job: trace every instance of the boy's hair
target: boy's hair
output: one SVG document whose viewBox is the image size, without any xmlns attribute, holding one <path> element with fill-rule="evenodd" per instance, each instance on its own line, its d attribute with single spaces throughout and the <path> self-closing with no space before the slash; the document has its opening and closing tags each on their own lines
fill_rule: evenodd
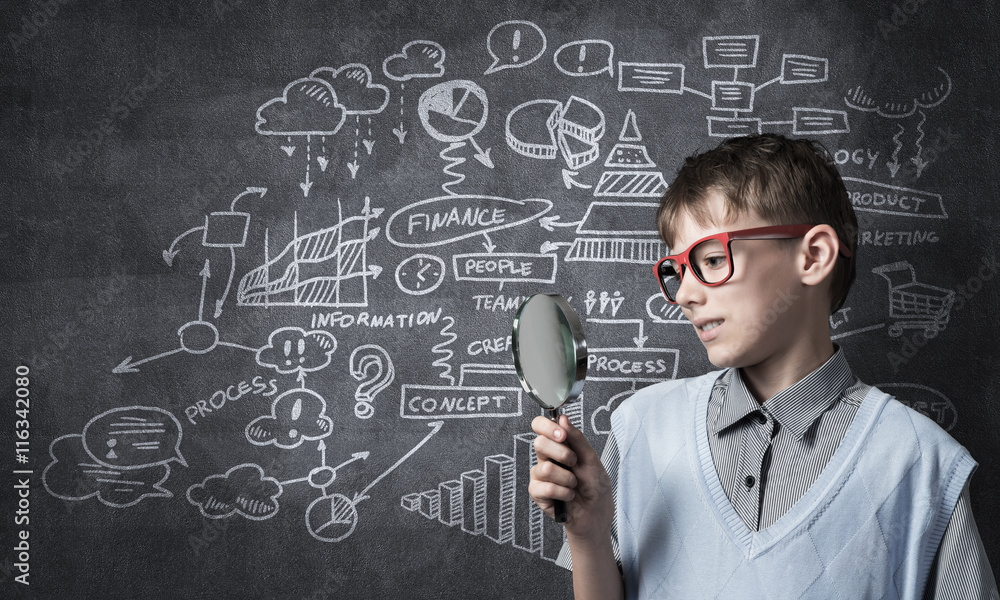
<svg viewBox="0 0 1000 600">
<path fill-rule="evenodd" d="M 685 211 L 702 227 L 711 222 L 704 202 L 709 192 L 717 191 L 726 199 L 726 219 L 739 215 L 754 214 L 776 225 L 797 224 L 828 224 L 834 229 L 839 239 L 852 253 L 850 258 L 839 255 L 831 276 L 831 314 L 841 308 L 855 278 L 855 261 L 858 225 L 856 216 L 843 182 L 827 150 L 818 142 L 807 140 L 792 140 L 776 133 L 727 139 L 711 151 L 688 157 L 662 198 L 657 213 L 658 230 L 662 240 L 669 246 L 675 235 L 674 222 Z"/>
</svg>

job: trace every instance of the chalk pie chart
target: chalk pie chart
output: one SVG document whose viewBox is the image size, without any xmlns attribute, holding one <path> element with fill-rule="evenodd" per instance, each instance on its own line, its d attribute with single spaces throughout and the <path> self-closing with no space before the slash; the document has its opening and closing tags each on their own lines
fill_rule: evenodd
<svg viewBox="0 0 1000 600">
<path fill-rule="evenodd" d="M 308 531 L 317 540 L 327 542 L 339 542 L 352 534 L 357 524 L 358 516 L 355 506 L 347 497 L 341 494 L 334 494 L 318 498 L 311 502 L 306 511 L 305 518 Z"/>
<path fill-rule="evenodd" d="M 450 143 L 459 142 L 469 138 L 480 132 L 485 125 L 488 114 L 488 100 L 485 91 L 475 82 L 467 80 L 453 80 L 436 85 L 425 91 L 421 96 L 418 103 L 418 113 L 425 130 L 436 140 Z"/>
</svg>

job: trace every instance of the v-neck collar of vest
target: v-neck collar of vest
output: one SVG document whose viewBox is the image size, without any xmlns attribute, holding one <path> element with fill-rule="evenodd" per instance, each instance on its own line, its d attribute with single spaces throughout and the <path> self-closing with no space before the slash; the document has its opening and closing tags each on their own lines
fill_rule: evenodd
<svg viewBox="0 0 1000 600">
<path fill-rule="evenodd" d="M 697 451 L 689 453 L 693 471 L 698 474 L 699 490 L 704 496 L 720 526 L 748 559 L 759 556 L 808 522 L 831 499 L 830 495 L 849 474 L 858 457 L 858 453 L 863 446 L 889 396 L 873 387 L 865 397 L 841 443 L 819 476 L 802 497 L 780 518 L 769 527 L 759 531 L 750 530 L 736 512 L 722 486 L 711 455 L 706 424 L 709 397 L 715 381 L 722 372 L 715 372 L 716 377 L 706 376 L 703 384 L 696 392 L 694 416 L 694 427 L 687 428 L 690 433 L 689 444 Z"/>
</svg>

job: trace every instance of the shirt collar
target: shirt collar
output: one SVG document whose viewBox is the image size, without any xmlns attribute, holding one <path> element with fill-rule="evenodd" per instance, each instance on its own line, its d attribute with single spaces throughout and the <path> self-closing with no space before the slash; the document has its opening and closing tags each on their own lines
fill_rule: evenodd
<svg viewBox="0 0 1000 600">
<path fill-rule="evenodd" d="M 854 383 L 855 379 L 841 347 L 834 344 L 835 352 L 825 363 L 799 381 L 776 394 L 765 402 L 763 411 L 774 417 L 783 428 L 797 439 L 802 437 L 809 428 L 847 388 Z M 740 421 L 750 414 L 763 409 L 746 387 L 739 369 L 731 369 L 728 388 L 711 432 L 716 434 Z"/>
</svg>

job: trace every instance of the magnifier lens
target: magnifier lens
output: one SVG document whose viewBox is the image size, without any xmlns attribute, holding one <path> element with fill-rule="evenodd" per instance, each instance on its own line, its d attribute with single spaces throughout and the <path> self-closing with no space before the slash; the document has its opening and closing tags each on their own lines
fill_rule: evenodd
<svg viewBox="0 0 1000 600">
<path fill-rule="evenodd" d="M 577 357 L 572 328 L 563 311 L 553 299 L 546 295 L 537 295 L 528 300 L 523 307 L 519 316 L 516 341 L 522 378 L 529 388 L 532 396 L 543 408 L 552 409 L 558 408 L 568 399 L 575 380 Z"/>
</svg>

